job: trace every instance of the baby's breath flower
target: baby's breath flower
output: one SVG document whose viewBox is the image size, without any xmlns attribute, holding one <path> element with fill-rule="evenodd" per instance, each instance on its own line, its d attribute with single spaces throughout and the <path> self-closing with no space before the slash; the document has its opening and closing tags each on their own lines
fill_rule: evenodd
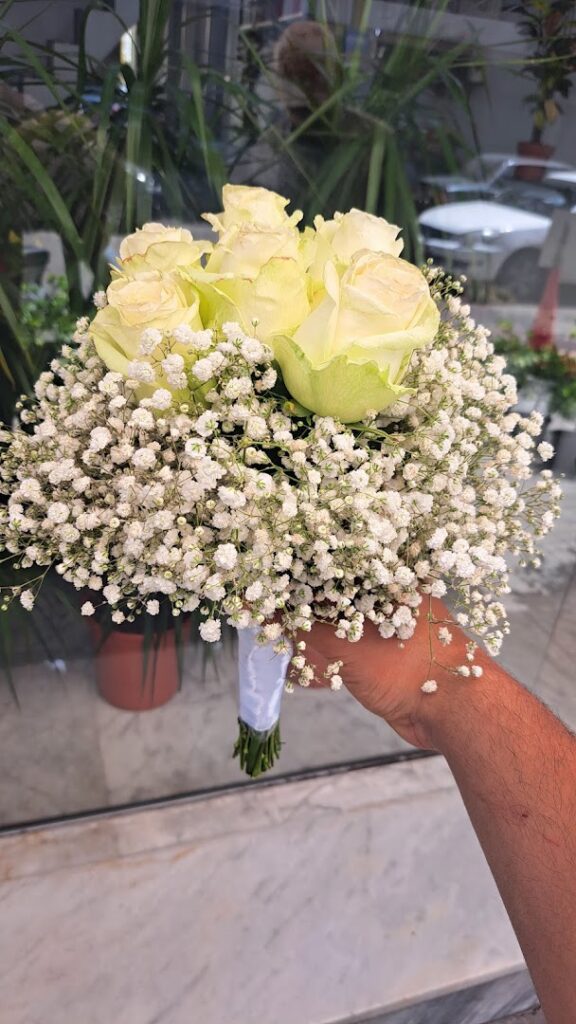
<svg viewBox="0 0 576 1024">
<path fill-rule="evenodd" d="M 537 447 L 538 454 L 543 461 L 549 461 L 553 457 L 554 453 L 554 449 L 552 445 L 547 442 L 541 442 Z"/>
<path fill-rule="evenodd" d="M 142 430 L 152 430 L 154 426 L 154 418 L 151 412 L 144 408 L 139 407 L 133 410 L 130 419 L 131 424 Z"/>
<path fill-rule="evenodd" d="M 190 326 L 186 324 L 182 324 L 172 329 L 172 336 L 177 343 L 181 345 L 187 346 L 191 344 L 195 337 L 195 333 Z"/>
<path fill-rule="evenodd" d="M 91 451 L 98 452 L 107 447 L 112 440 L 112 435 L 109 429 L 106 427 L 98 426 L 93 428 L 90 434 L 90 438 L 89 447 Z"/>
<path fill-rule="evenodd" d="M 31 611 L 34 606 L 35 601 L 35 597 L 34 593 L 30 590 L 25 590 L 20 593 L 19 598 L 22 605 L 26 610 Z"/>
<path fill-rule="evenodd" d="M 47 517 L 51 524 L 57 524 L 66 522 L 70 515 L 70 508 L 66 503 L 59 501 L 50 504 L 47 511 Z"/>
<path fill-rule="evenodd" d="M 272 623 L 267 623 L 263 629 L 263 634 L 268 642 L 273 642 L 279 640 L 282 636 L 282 627 L 280 623 L 276 622 Z"/>
<path fill-rule="evenodd" d="M 141 360 L 134 360 L 128 363 L 127 372 L 129 377 L 140 383 L 150 384 L 155 381 L 155 370 L 149 362 Z"/>
<path fill-rule="evenodd" d="M 446 528 L 442 527 L 436 529 L 428 539 L 428 547 L 434 550 L 442 547 L 447 539 L 447 533 Z"/>
<path fill-rule="evenodd" d="M 218 568 L 225 570 L 232 570 L 236 565 L 238 558 L 238 554 L 236 549 L 232 543 L 226 543 L 218 546 L 215 551 L 214 556 L 214 561 Z"/>
<path fill-rule="evenodd" d="M 252 338 L 244 338 L 241 344 L 240 351 L 242 356 L 248 364 L 253 364 L 262 363 L 266 360 L 267 352 L 266 348 L 259 340 Z"/>
<path fill-rule="evenodd" d="M 221 625 L 219 621 L 215 619 L 207 619 L 200 624 L 199 631 L 202 639 L 208 642 L 215 642 L 221 639 Z"/>
<path fill-rule="evenodd" d="M 211 354 L 196 361 L 192 368 L 193 375 L 201 382 L 206 382 L 212 378 L 221 364 L 224 362 L 224 358 L 220 352 L 212 352 Z"/>
<path fill-rule="evenodd" d="M 177 353 L 171 353 L 161 361 L 161 365 L 163 370 L 167 376 L 181 373 L 185 365 L 183 357 Z"/>
<path fill-rule="evenodd" d="M 132 456 L 131 460 L 135 467 L 139 469 L 146 470 L 150 469 L 156 464 L 156 455 L 151 449 L 147 448 L 136 449 Z"/>
<path fill-rule="evenodd" d="M 253 416 L 248 417 L 245 428 L 247 436 L 255 440 L 260 440 L 266 437 L 268 433 L 268 426 L 263 416 Z"/>
<path fill-rule="evenodd" d="M 161 343 L 163 339 L 162 332 L 154 328 L 147 328 L 142 333 L 140 337 L 139 354 L 144 356 L 151 355 Z"/>
<path fill-rule="evenodd" d="M 149 400 L 149 403 L 152 408 L 162 411 L 169 409 L 172 405 L 173 397 L 171 392 L 164 388 L 160 388 L 155 390 Z"/>
</svg>

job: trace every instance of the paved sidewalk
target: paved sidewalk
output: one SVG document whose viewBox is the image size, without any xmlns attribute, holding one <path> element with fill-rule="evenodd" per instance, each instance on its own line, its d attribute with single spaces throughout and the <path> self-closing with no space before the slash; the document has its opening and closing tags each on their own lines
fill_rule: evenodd
<svg viewBox="0 0 576 1024">
<path fill-rule="evenodd" d="M 487 327 L 496 335 L 502 322 L 512 323 L 517 333 L 521 336 L 527 333 L 532 328 L 537 311 L 537 305 L 490 304 L 472 303 L 472 314 L 475 320 Z M 574 330 L 576 326 L 576 307 L 561 306 L 556 312 L 554 327 L 554 335 L 556 343 L 562 349 L 574 350 L 576 346 L 576 340 L 574 336 Z"/>
</svg>

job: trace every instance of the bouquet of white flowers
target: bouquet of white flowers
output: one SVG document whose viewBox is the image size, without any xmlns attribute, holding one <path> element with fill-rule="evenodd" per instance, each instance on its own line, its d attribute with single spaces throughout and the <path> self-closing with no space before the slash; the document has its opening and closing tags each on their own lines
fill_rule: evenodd
<svg viewBox="0 0 576 1024">
<path fill-rule="evenodd" d="M 401 259 L 397 227 L 357 209 L 299 231 L 300 214 L 286 215 L 287 200 L 264 189 L 226 185 L 222 214 L 206 216 L 219 236 L 215 244 L 196 242 L 188 230 L 150 223 L 124 240 L 107 294 L 96 294 L 97 314 L 78 323 L 74 341 L 37 381 L 35 399 L 23 403 L 18 429 L 2 433 L 0 538 L 17 567 L 40 567 L 33 584 L 6 592 L 30 609 L 45 574 L 52 568 L 80 592 L 90 591 L 83 615 L 109 605 L 114 624 L 155 615 L 168 603 L 173 617 L 194 611 L 200 616 L 200 636 L 209 643 L 219 640 L 222 618 L 240 631 L 240 738 L 236 749 L 250 775 L 269 768 L 279 750 L 278 718 L 284 681 L 308 686 L 314 677 L 301 636 L 317 621 L 332 623 L 337 635 L 355 643 L 369 619 L 384 637 L 408 642 L 422 613 L 446 646 L 451 634 L 429 614 L 430 599 L 452 592 L 459 621 L 496 653 L 508 628 L 501 597 L 508 592 L 507 555 L 537 564 L 536 538 L 546 534 L 559 512 L 560 489 L 548 470 L 533 481 L 532 456 L 543 421 L 537 412 L 525 418 L 514 412 L 515 382 L 460 298 L 461 283 L 428 266 L 422 271 Z M 479 673 L 471 642 L 468 664 L 451 666 L 459 676 Z M 342 685 L 339 662 L 326 671 L 333 690 Z M 435 688 L 432 657 L 424 692 Z M 540 459 L 551 457 L 550 445 L 540 444 Z"/>
</svg>

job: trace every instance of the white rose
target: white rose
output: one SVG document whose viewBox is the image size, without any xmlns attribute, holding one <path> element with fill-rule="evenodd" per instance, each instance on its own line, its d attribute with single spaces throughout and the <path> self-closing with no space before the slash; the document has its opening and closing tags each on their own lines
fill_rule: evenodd
<svg viewBox="0 0 576 1024">
<path fill-rule="evenodd" d="M 149 271 L 134 279 L 122 277 L 115 279 L 107 289 L 108 305 L 97 313 L 90 327 L 90 332 L 99 355 L 110 369 L 121 373 L 125 376 L 129 375 L 128 364 L 138 356 L 141 338 L 144 331 L 150 328 L 166 331 L 185 324 L 197 331 L 203 327 L 199 311 L 199 296 L 190 283 L 178 277 L 157 271 Z M 186 348 L 181 348 L 181 353 L 186 359 Z"/>
<path fill-rule="evenodd" d="M 209 325 L 232 321 L 239 322 L 246 332 L 253 333 L 255 323 L 257 336 L 265 342 L 277 333 L 292 333 L 309 313 L 308 286 L 305 263 L 301 246 L 302 234 L 285 218 L 284 223 L 270 228 L 246 223 L 233 225 L 224 232 L 214 249 L 204 269 L 191 271 L 190 276 L 202 296 L 201 309 L 203 320 Z"/>
<path fill-rule="evenodd" d="M 323 282 L 325 268 L 328 262 L 334 263 L 340 272 L 348 266 L 359 251 L 364 250 L 399 256 L 403 248 L 403 241 L 397 237 L 400 230 L 398 226 L 389 223 L 383 218 L 353 208 L 346 214 L 337 212 L 332 220 L 326 220 L 319 214 L 314 221 L 314 230 L 308 229 L 305 234 L 305 243 L 313 291 Z"/>
<path fill-rule="evenodd" d="M 227 184 L 223 187 L 222 196 L 224 209 L 218 214 L 203 213 L 204 219 L 208 221 L 217 232 L 222 234 L 231 227 L 244 224 L 271 229 L 278 227 L 295 226 L 302 218 L 302 211 L 297 211 L 290 216 L 284 211 L 290 200 L 266 188 Z"/>
<path fill-rule="evenodd" d="M 430 343 L 436 334 L 439 322 L 439 313 L 423 275 L 418 268 L 392 255 L 370 252 L 359 252 L 341 278 L 332 262 L 326 266 L 324 297 L 291 338 L 286 336 L 273 339 L 272 343 L 287 389 L 298 402 L 320 415 L 334 416 L 345 422 L 353 422 L 363 418 L 369 410 L 382 411 L 410 391 L 401 385 L 413 351 Z"/>
<path fill-rule="evenodd" d="M 145 223 L 142 228 L 124 238 L 120 246 L 120 272 L 127 276 L 133 276 L 151 270 L 169 271 L 178 267 L 188 267 L 199 263 L 203 254 L 212 250 L 212 244 L 206 240 L 195 241 L 190 231 L 180 227 L 168 227 L 158 223 Z"/>
</svg>

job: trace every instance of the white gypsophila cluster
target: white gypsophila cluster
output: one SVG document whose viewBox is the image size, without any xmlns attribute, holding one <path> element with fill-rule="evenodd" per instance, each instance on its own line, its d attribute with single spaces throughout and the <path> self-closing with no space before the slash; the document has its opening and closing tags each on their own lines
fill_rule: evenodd
<svg viewBox="0 0 576 1024">
<path fill-rule="evenodd" d="M 415 389 L 412 397 L 361 424 L 346 425 L 327 417 L 297 415 L 278 381 L 270 350 L 232 323 L 215 332 L 176 328 L 172 333 L 144 332 L 139 360 L 130 365 L 130 378 L 106 370 L 80 322 L 77 349 L 67 347 L 36 384 L 36 401 L 21 413 L 23 429 L 4 434 L 0 483 L 9 500 L 0 513 L 0 537 L 20 567 L 40 566 L 38 577 L 18 596 L 30 608 L 43 577 L 51 567 L 87 597 L 81 610 L 88 615 L 107 603 L 117 623 L 143 612 L 157 615 L 162 601 L 169 601 L 174 615 L 200 609 L 202 638 L 218 641 L 222 617 L 235 627 L 261 626 L 263 640 L 287 648 L 275 615 L 282 612 L 285 636 L 318 620 L 333 622 L 338 636 L 357 642 L 368 619 L 385 638 L 410 639 L 423 601 L 452 592 L 458 622 L 480 637 L 495 654 L 508 627 L 501 597 L 509 592 L 507 555 L 526 563 L 537 559 L 536 539 L 547 533 L 559 513 L 560 488 L 547 470 L 533 483 L 532 459 L 543 420 L 537 412 L 525 418 L 511 410 L 516 401 L 515 383 L 481 327 L 475 325 L 459 298 L 449 295 L 435 344 L 415 354 L 406 383 Z M 298 644 L 292 664 L 302 685 L 308 685 L 314 674 Z M 436 271 L 429 271 L 432 294 L 440 301 L 447 288 Z M 160 383 L 167 377 L 190 396 L 184 404 Z M 196 355 L 186 366 L 173 348 L 177 343 Z M 335 689 L 342 684 L 337 661 L 328 669 Z M 448 646 L 452 634 L 441 625 L 437 639 Z M 540 457 L 550 457 L 549 446 L 539 445 Z M 433 692 L 436 682 L 429 678 L 424 692 Z M 465 664 L 458 673 L 478 674 Z"/>
</svg>

